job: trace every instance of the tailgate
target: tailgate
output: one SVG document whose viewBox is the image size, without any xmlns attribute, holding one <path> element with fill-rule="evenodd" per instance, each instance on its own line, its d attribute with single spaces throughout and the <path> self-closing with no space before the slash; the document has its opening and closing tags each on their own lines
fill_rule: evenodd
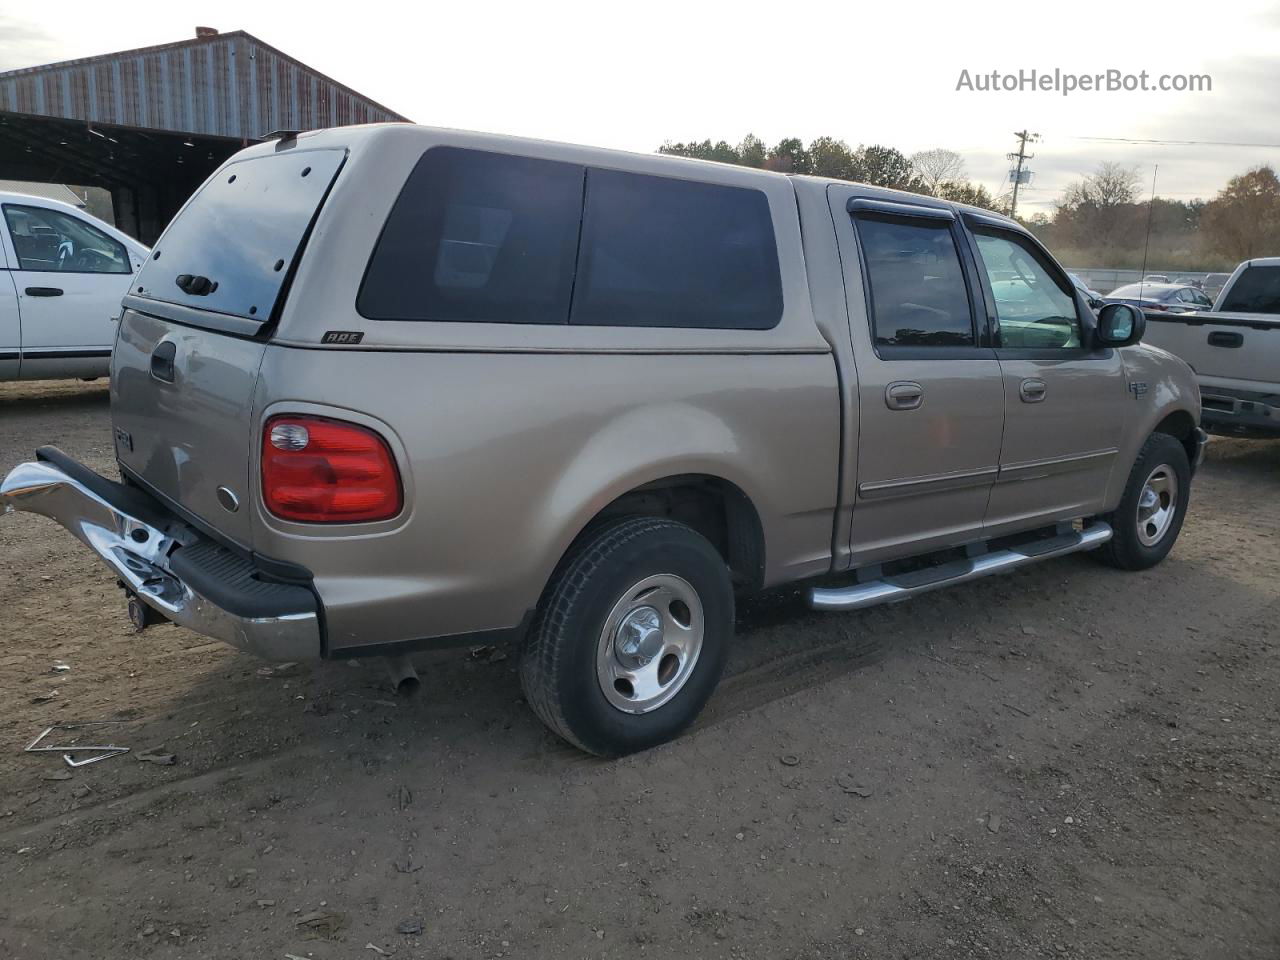
<svg viewBox="0 0 1280 960">
<path fill-rule="evenodd" d="M 343 149 L 280 149 L 275 153 L 234 160 L 215 173 L 184 207 L 162 235 L 125 301 L 112 363 L 112 412 L 117 459 L 129 474 L 218 533 L 246 547 L 252 546 L 250 497 L 254 489 L 250 473 L 256 432 L 252 409 L 259 366 L 312 225 L 345 158 Z"/>
<path fill-rule="evenodd" d="M 234 511 L 219 502 L 219 488 L 242 505 L 247 504 L 250 488 L 249 465 L 252 452 L 252 402 L 265 343 L 187 326 L 130 309 L 124 312 L 112 360 L 111 403 L 116 455 L 121 466 L 155 492 L 176 503 L 219 532 L 246 547 L 251 544 L 250 510 L 243 507 Z M 153 357 L 158 369 L 153 373 Z"/>
<path fill-rule="evenodd" d="M 1144 341 L 1167 350 L 1187 362 L 1199 377 L 1255 381 L 1273 384 L 1280 376 L 1280 322 L 1234 318 L 1224 314 L 1202 313 L 1157 317 L 1148 311 Z"/>
</svg>

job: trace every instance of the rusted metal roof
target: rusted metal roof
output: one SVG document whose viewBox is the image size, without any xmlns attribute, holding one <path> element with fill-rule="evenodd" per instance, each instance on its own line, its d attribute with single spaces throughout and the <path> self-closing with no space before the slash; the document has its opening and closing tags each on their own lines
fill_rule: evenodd
<svg viewBox="0 0 1280 960">
<path fill-rule="evenodd" d="M 273 130 L 304 130 L 364 123 L 408 120 L 402 116 L 314 70 L 242 30 L 161 45 L 0 73 L 0 111 L 246 140 L 256 139 Z"/>
</svg>

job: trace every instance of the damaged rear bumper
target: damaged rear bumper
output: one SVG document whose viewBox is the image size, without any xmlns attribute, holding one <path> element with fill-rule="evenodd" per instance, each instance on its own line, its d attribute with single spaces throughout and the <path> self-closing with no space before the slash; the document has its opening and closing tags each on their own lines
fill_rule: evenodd
<svg viewBox="0 0 1280 960">
<path fill-rule="evenodd" d="M 104 478 L 55 448 L 46 446 L 37 451 L 37 461 L 19 464 L 0 483 L 0 506 L 4 511 L 17 510 L 42 515 L 57 521 L 101 558 L 128 591 L 169 621 L 269 660 L 292 660 L 320 657 L 322 649 L 320 606 L 313 591 L 304 583 L 278 582 L 264 576 L 254 561 L 230 550 L 189 526 L 144 492 Z"/>
</svg>

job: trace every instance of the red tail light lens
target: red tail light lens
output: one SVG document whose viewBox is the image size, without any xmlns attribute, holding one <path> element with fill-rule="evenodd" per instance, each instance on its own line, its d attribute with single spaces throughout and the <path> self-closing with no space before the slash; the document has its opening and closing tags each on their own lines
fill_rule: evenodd
<svg viewBox="0 0 1280 960">
<path fill-rule="evenodd" d="M 263 497 L 269 512 L 282 519 L 310 523 L 345 523 L 379 521 L 394 517 L 402 510 L 403 500 L 400 478 L 392 453 L 382 437 L 370 429 L 350 423 L 319 417 L 283 415 L 271 418 L 264 427 L 261 468 Z"/>
</svg>

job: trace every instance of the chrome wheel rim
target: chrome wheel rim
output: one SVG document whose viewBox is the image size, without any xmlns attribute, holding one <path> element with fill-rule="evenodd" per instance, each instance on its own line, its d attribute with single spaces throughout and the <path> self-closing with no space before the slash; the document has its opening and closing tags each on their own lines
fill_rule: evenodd
<svg viewBox="0 0 1280 960">
<path fill-rule="evenodd" d="M 686 580 L 672 574 L 658 574 L 641 580 L 624 592 L 607 617 L 598 640 L 596 664 L 598 682 L 605 698 L 615 709 L 632 714 L 643 714 L 660 708 L 676 695 L 692 675 L 702 648 L 704 635 L 703 607 L 696 591 Z"/>
<path fill-rule="evenodd" d="M 1167 465 L 1160 465 L 1153 470 L 1145 482 L 1138 500 L 1137 515 L 1137 537 L 1143 545 L 1150 547 L 1159 543 L 1171 527 L 1178 505 L 1178 481 L 1173 469 Z"/>
</svg>

